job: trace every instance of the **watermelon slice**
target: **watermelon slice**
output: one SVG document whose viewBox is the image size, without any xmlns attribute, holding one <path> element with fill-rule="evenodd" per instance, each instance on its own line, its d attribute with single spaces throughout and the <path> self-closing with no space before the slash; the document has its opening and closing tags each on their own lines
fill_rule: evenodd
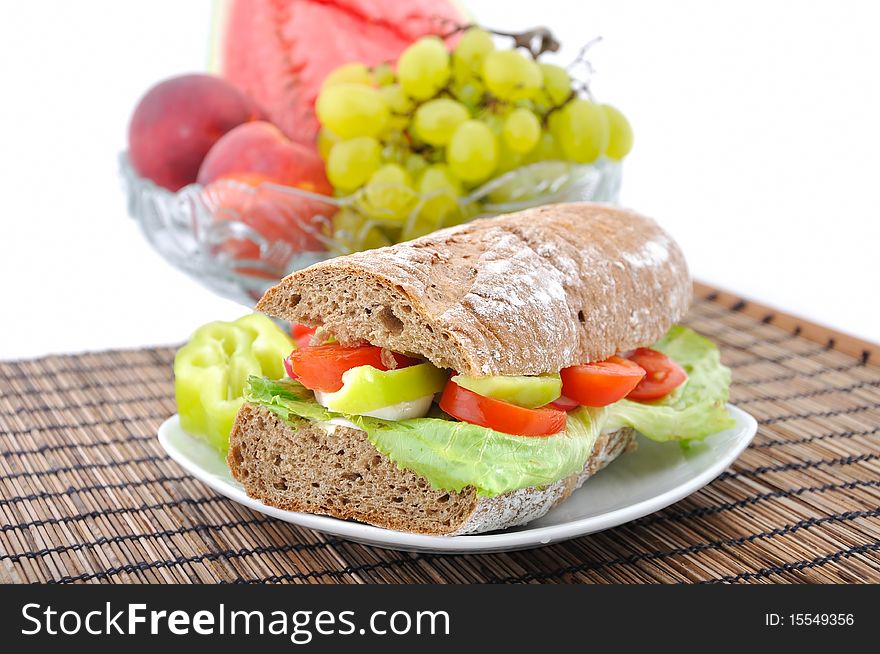
<svg viewBox="0 0 880 654">
<path fill-rule="evenodd" d="M 451 0 L 228 0 L 220 31 L 220 60 L 221 74 L 264 107 L 272 121 L 292 140 L 313 146 L 319 127 L 312 108 L 324 77 L 338 65 L 359 61 L 371 66 L 396 59 L 410 43 L 422 36 L 447 32 L 453 24 L 468 22 L 464 12 Z"/>
</svg>

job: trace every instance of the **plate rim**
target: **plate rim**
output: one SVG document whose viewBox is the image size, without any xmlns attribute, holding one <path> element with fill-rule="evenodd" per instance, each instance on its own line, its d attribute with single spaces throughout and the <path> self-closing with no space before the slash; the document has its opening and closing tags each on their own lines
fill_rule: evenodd
<svg viewBox="0 0 880 654">
<path fill-rule="evenodd" d="M 733 428 L 740 432 L 732 447 L 720 458 L 693 477 L 657 495 L 601 514 L 568 521 L 564 523 L 514 531 L 504 531 L 481 534 L 446 536 L 404 532 L 317 514 L 289 511 L 270 506 L 255 498 L 248 496 L 240 485 L 232 483 L 197 465 L 170 441 L 171 429 L 178 429 L 191 438 L 195 438 L 179 425 L 179 415 L 175 413 L 161 424 L 158 431 L 158 439 L 165 453 L 194 477 L 225 497 L 250 509 L 289 523 L 378 547 L 424 552 L 457 553 L 473 553 L 522 549 L 542 546 L 597 532 L 635 520 L 660 510 L 686 497 L 707 485 L 717 477 L 742 454 L 752 441 L 757 431 L 758 421 L 749 413 L 731 404 L 726 404 L 738 424 Z"/>
</svg>

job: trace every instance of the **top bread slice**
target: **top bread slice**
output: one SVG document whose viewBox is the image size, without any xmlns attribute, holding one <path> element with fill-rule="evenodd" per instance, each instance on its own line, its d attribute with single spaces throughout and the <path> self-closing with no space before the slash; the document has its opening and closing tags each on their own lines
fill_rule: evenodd
<svg viewBox="0 0 880 654">
<path fill-rule="evenodd" d="M 295 323 L 323 326 L 343 344 L 367 343 L 426 358 L 436 366 L 473 376 L 542 374 L 589 361 L 603 360 L 614 354 L 656 342 L 688 310 L 693 288 L 683 254 L 672 238 L 650 219 L 628 210 L 594 202 L 550 205 L 448 228 L 409 242 L 331 259 L 291 274 L 265 293 L 255 309 Z"/>
</svg>

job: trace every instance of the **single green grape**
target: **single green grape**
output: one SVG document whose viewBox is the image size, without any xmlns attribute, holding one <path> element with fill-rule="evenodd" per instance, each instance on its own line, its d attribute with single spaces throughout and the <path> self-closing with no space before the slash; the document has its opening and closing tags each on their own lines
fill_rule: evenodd
<svg viewBox="0 0 880 654">
<path fill-rule="evenodd" d="M 487 53 L 482 66 L 482 76 L 489 93 L 502 100 L 514 100 L 534 97 L 539 91 L 542 84 L 542 71 L 534 61 L 513 50 L 495 51 Z"/>
<path fill-rule="evenodd" d="M 482 63 L 488 53 L 492 52 L 495 48 L 491 35 L 484 30 L 477 27 L 470 27 L 461 37 L 453 52 L 453 64 L 460 62 L 462 69 L 468 71 L 472 74 L 479 73 L 481 69 Z"/>
<path fill-rule="evenodd" d="M 619 110 L 612 106 L 607 104 L 602 104 L 601 107 L 607 118 L 610 130 L 610 138 L 605 153 L 608 158 L 615 160 L 621 160 L 631 151 L 634 139 L 632 128 L 628 120 Z"/>
<path fill-rule="evenodd" d="M 351 191 L 363 185 L 379 167 L 381 162 L 381 146 L 375 138 L 367 136 L 361 136 L 336 143 L 330 150 L 326 165 L 326 171 L 328 179 L 335 188 L 344 191 Z"/>
<path fill-rule="evenodd" d="M 536 146 L 528 153 L 523 162 L 525 164 L 535 163 L 540 161 L 557 160 L 563 160 L 565 156 L 555 137 L 550 131 L 543 130 Z"/>
<path fill-rule="evenodd" d="M 524 154 L 530 151 L 538 143 L 541 133 L 541 126 L 537 117 L 529 109 L 519 108 L 513 111 L 506 117 L 502 130 L 502 136 L 506 144 L 512 151 Z"/>
<path fill-rule="evenodd" d="M 316 106 L 316 114 L 321 125 L 340 137 L 346 139 L 361 136 L 377 136 L 383 133 L 389 125 L 390 115 L 388 103 L 379 91 L 371 87 L 352 83 L 339 83 L 323 89 L 317 99 Z"/>
<path fill-rule="evenodd" d="M 499 150 L 498 163 L 495 171 L 495 175 L 502 175 L 523 165 L 525 156 L 523 154 L 510 148 L 506 140 L 502 137 L 499 141 Z"/>
<path fill-rule="evenodd" d="M 372 68 L 371 73 L 371 78 L 373 83 L 380 88 L 395 83 L 395 75 L 392 67 L 387 63 L 382 63 Z"/>
<path fill-rule="evenodd" d="M 461 183 L 453 174 L 447 165 L 440 163 L 429 165 L 423 170 L 419 179 L 418 186 L 418 192 L 427 194 L 439 191 L 443 191 L 456 198 L 462 195 L 462 188 Z"/>
<path fill-rule="evenodd" d="M 404 166 L 412 179 L 417 179 L 429 165 L 423 156 L 414 153 L 410 153 L 406 155 L 404 162 Z"/>
<path fill-rule="evenodd" d="M 539 66 L 543 76 L 543 90 L 550 102 L 550 106 L 559 106 L 568 99 L 572 92 L 571 78 L 567 71 L 561 67 L 557 65 L 549 63 L 540 63 Z"/>
<path fill-rule="evenodd" d="M 449 83 L 450 88 L 454 89 L 463 85 L 475 79 L 476 78 L 472 70 L 467 66 L 467 64 L 453 56 L 451 59 L 451 71 L 452 71 Z"/>
<path fill-rule="evenodd" d="M 333 146 L 341 140 L 338 136 L 334 134 L 325 128 L 321 128 L 318 133 L 317 138 L 317 145 L 318 151 L 323 160 L 327 160 L 330 151 Z"/>
<path fill-rule="evenodd" d="M 580 163 L 589 163 L 595 160 L 606 151 L 609 142 L 610 132 L 608 118 L 600 106 L 586 99 L 578 98 L 569 102 L 558 112 L 559 116 L 552 126 L 556 137 L 567 159 Z"/>
<path fill-rule="evenodd" d="M 455 98 L 465 106 L 473 114 L 484 101 L 485 91 L 484 85 L 477 79 L 473 78 L 453 85 L 451 91 Z"/>
<path fill-rule="evenodd" d="M 446 225 L 453 225 L 463 221 L 462 208 L 459 202 L 462 192 L 461 183 L 445 164 L 437 163 L 426 167 L 417 185 L 421 202 L 416 213 L 412 214 L 403 228 L 401 238 L 408 240 L 430 233 Z"/>
<path fill-rule="evenodd" d="M 498 162 L 498 145 L 496 137 L 488 126 L 482 122 L 473 119 L 464 122 L 456 129 L 446 149 L 446 159 L 449 166 L 454 175 L 465 182 L 477 183 L 486 179 L 492 174 Z"/>
<path fill-rule="evenodd" d="M 394 114 L 398 114 L 404 116 L 411 113 L 414 108 L 414 104 L 410 98 L 399 84 L 390 84 L 377 89 L 385 100 L 390 110 Z"/>
<path fill-rule="evenodd" d="M 398 61 L 397 73 L 400 83 L 404 90 L 409 96 L 418 100 L 425 100 L 433 96 L 446 85 L 451 73 L 449 55 L 443 42 L 438 37 L 423 37 L 410 46 L 403 52 Z"/>
<path fill-rule="evenodd" d="M 442 223 L 448 215 L 458 211 L 458 200 L 462 194 L 461 182 L 456 178 L 445 164 L 433 164 L 425 168 L 417 184 L 417 189 L 422 199 L 422 205 L 419 213 L 428 220 L 438 224 Z"/>
<path fill-rule="evenodd" d="M 449 141 L 456 128 L 470 117 L 467 109 L 463 104 L 448 98 L 437 98 L 423 103 L 416 111 L 413 120 L 414 133 L 423 141 L 433 146 L 445 146 Z"/>
<path fill-rule="evenodd" d="M 370 86 L 373 82 L 373 78 L 369 70 L 364 64 L 357 62 L 352 62 L 337 67 L 326 76 L 322 84 L 322 89 L 342 83 L 352 83 Z"/>
<path fill-rule="evenodd" d="M 379 220 L 386 220 L 394 222 L 400 222 L 404 220 L 415 205 L 417 200 L 417 195 L 411 184 L 411 179 L 409 174 L 400 164 L 390 163 L 381 166 L 374 172 L 364 188 L 364 199 L 365 209 L 369 216 Z"/>
</svg>

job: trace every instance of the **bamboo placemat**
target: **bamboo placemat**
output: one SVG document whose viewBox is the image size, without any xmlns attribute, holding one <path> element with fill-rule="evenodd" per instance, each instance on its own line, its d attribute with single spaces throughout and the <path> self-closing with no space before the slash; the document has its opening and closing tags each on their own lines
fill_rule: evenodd
<svg viewBox="0 0 880 654">
<path fill-rule="evenodd" d="M 876 347 L 699 285 L 698 298 L 686 322 L 718 343 L 735 376 L 731 400 L 757 417 L 761 425 L 754 443 L 729 470 L 707 487 L 663 511 L 618 528 L 541 549 L 493 555 L 443 556 L 408 554 L 358 545 L 262 516 L 221 497 L 189 476 L 163 453 L 156 439 L 157 426 L 174 411 L 170 348 L 106 352 L 0 364 L 0 581 L 11 582 L 517 582 L 880 582 L 880 355 Z"/>
</svg>

